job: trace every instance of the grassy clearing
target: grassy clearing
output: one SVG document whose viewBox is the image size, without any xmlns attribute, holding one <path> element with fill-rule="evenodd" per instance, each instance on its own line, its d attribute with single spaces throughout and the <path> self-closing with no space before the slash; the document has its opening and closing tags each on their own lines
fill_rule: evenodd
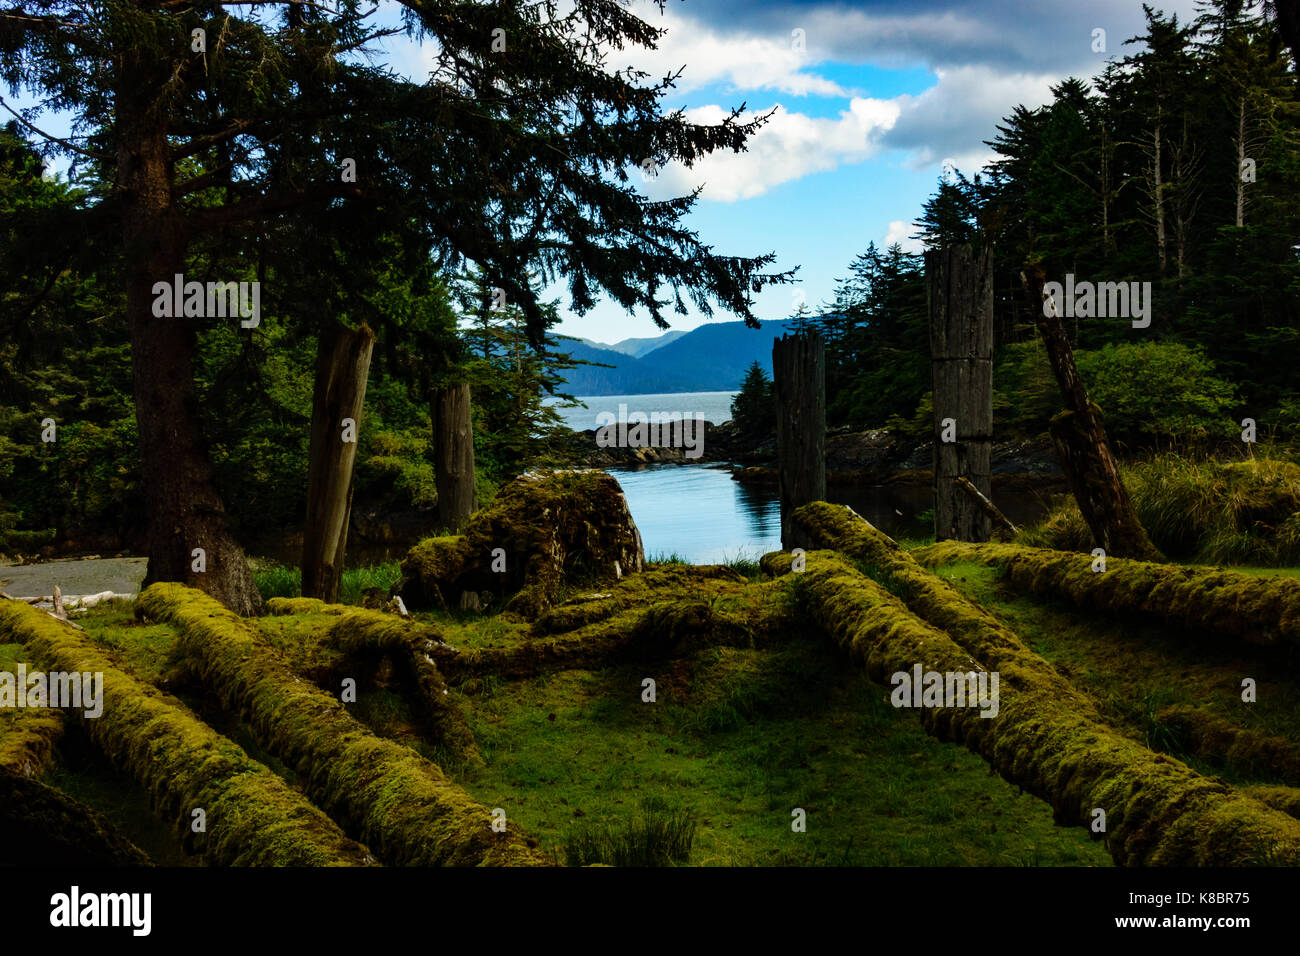
<svg viewBox="0 0 1300 956">
<path fill-rule="evenodd" d="M 987 764 L 964 749 L 928 738 L 913 715 L 890 707 L 886 690 L 849 671 L 822 639 L 808 635 L 775 652 L 713 647 L 688 660 L 596 671 L 566 671 L 519 683 L 482 682 L 467 700 L 469 719 L 488 766 L 465 771 L 458 781 L 487 806 L 498 806 L 561 856 L 586 859 L 604 835 L 645 833 L 644 804 L 649 799 L 678 821 L 694 821 L 696 832 L 686 861 L 693 865 L 1110 865 L 1108 854 L 1079 830 L 1055 827 L 1048 806 L 990 775 Z M 807 833 L 792 832 L 792 810 L 807 812 Z M 656 703 L 642 703 L 643 679 L 656 680 Z"/>
<path fill-rule="evenodd" d="M 396 560 L 380 564 L 344 570 L 339 587 L 339 603 L 354 605 L 360 605 L 365 591 L 372 588 L 378 588 L 387 593 L 391 587 L 401 579 L 400 565 Z M 254 581 L 265 601 L 275 597 L 301 597 L 301 568 L 254 561 L 252 565 Z"/>
</svg>

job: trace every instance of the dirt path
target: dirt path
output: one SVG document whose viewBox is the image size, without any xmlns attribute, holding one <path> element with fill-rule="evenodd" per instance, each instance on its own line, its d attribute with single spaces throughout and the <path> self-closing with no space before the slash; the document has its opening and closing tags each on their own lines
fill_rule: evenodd
<svg viewBox="0 0 1300 956">
<path fill-rule="evenodd" d="M 64 559 L 28 565 L 0 565 L 0 589 L 14 597 L 42 596 L 51 594 L 56 583 L 66 596 L 77 596 L 109 591 L 116 593 L 137 593 L 146 572 L 147 557 L 129 557 L 125 558 Z"/>
</svg>

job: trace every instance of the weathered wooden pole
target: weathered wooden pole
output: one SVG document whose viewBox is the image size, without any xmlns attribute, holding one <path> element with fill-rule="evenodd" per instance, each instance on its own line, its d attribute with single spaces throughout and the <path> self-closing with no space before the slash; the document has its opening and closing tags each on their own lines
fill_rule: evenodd
<svg viewBox="0 0 1300 956">
<path fill-rule="evenodd" d="M 1053 301 L 1044 291 L 1044 277 L 1041 268 L 1033 267 L 1022 279 L 1034 308 L 1034 316 L 1066 407 L 1051 420 L 1050 431 L 1059 458 L 1083 517 L 1092 534 L 1095 544 L 1109 555 L 1152 561 L 1164 561 L 1163 556 L 1150 540 L 1135 511 L 1110 448 L 1099 407 L 1091 401 L 1079 373 L 1061 318 L 1063 303 Z"/>
<path fill-rule="evenodd" d="M 806 546 L 792 527 L 791 516 L 796 509 L 808 503 L 826 500 L 825 443 L 825 358 L 824 343 L 819 332 L 810 329 L 793 335 L 785 335 L 773 342 L 773 369 L 774 391 L 777 407 L 777 426 L 782 542 L 783 549 Z"/>
<path fill-rule="evenodd" d="M 306 520 L 302 556 L 302 595 L 333 603 L 337 601 L 346 548 L 359 429 L 375 336 L 370 327 L 363 325 L 356 330 L 333 325 L 321 332 L 318 346 L 311 429 Z"/>
<path fill-rule="evenodd" d="M 965 494 L 955 479 L 964 477 L 986 500 L 991 497 L 993 310 L 992 248 L 987 243 L 977 256 L 967 244 L 926 251 L 933 379 L 935 538 L 977 542 L 988 541 L 991 535 L 991 517 L 975 497 Z"/>
<path fill-rule="evenodd" d="M 433 428 L 433 454 L 440 525 L 446 530 L 453 532 L 459 531 L 476 508 L 475 465 L 470 385 L 464 383 L 432 389 L 431 412 Z"/>
</svg>

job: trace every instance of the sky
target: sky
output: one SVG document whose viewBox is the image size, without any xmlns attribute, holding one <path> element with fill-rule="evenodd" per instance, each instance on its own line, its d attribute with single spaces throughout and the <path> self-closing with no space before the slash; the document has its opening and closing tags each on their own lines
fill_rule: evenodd
<svg viewBox="0 0 1300 956">
<path fill-rule="evenodd" d="M 1141 0 L 856 0 L 850 4 L 820 0 L 670 0 L 663 14 L 651 2 L 632 4 L 642 18 L 669 31 L 656 48 L 613 55 L 609 66 L 637 65 L 654 77 L 685 65 L 683 78 L 664 104 L 707 122 L 742 102 L 759 113 L 776 106 L 777 113 L 743 153 L 713 154 L 691 169 L 668 167 L 642 186 L 653 199 L 682 194 L 702 182 L 702 198 L 687 220 L 705 243 L 728 255 L 777 254 L 777 270 L 799 266 L 797 285 L 772 288 L 754 297 L 759 318 L 786 319 L 803 300 L 811 309 L 828 300 L 852 259 L 873 241 L 919 251 L 913 223 L 938 184 L 946 160 L 970 175 L 993 157 L 983 141 L 994 137 L 997 123 L 1019 103 L 1033 108 L 1050 100 L 1050 88 L 1070 75 L 1089 79 L 1103 69 L 1107 60 L 1134 52 L 1122 42 L 1144 31 Z M 562 285 L 547 291 L 561 302 L 561 332 L 603 342 L 660 334 L 648 314 L 630 314 L 607 300 L 580 318 L 567 309 Z M 1167 0 L 1153 5 L 1182 19 L 1196 16 L 1195 0 Z M 673 328 L 690 329 L 707 320 L 694 312 L 690 317 L 670 317 Z M 1097 29 L 1104 30 L 1105 52 L 1094 51 Z M 711 321 L 736 321 L 736 316 L 718 311 Z"/>
<path fill-rule="evenodd" d="M 652 0 L 630 0 L 634 13 L 667 31 L 655 49 L 632 48 L 610 53 L 609 69 L 636 66 L 655 78 L 685 67 L 677 86 L 662 102 L 665 109 L 682 108 L 697 122 L 717 121 L 742 102 L 753 112 L 777 111 L 741 153 L 714 153 L 692 167 L 668 166 L 649 178 L 636 171 L 634 179 L 651 199 L 682 195 L 703 184 L 702 197 L 685 222 L 716 252 L 734 257 L 776 253 L 775 272 L 799 266 L 796 285 L 770 288 L 754 297 L 759 319 L 786 319 L 804 302 L 812 309 L 829 300 L 850 263 L 872 241 L 918 251 L 914 223 L 949 163 L 970 176 L 993 156 L 983 142 L 994 137 L 997 125 L 1018 103 L 1033 108 L 1050 100 L 1050 88 L 1070 75 L 1088 79 L 1136 48 L 1123 42 L 1143 31 L 1142 0 L 751 0 L 668 0 L 662 13 Z M 629 313 L 605 298 L 580 318 L 568 308 L 567 289 L 559 282 L 542 296 L 559 302 L 561 333 L 603 342 L 661 334 L 646 312 Z M 402 38 L 387 40 L 379 61 L 408 76 L 423 78 L 427 54 Z M 737 317 L 720 309 L 708 320 L 692 307 L 687 318 L 668 313 L 673 328 L 687 330 L 707 321 L 735 321 Z M 1183 20 L 1196 16 L 1196 0 L 1165 0 L 1152 5 Z M 44 128 L 59 136 L 67 124 L 52 116 Z M 32 105 L 22 96 L 10 98 L 19 107 Z"/>
</svg>

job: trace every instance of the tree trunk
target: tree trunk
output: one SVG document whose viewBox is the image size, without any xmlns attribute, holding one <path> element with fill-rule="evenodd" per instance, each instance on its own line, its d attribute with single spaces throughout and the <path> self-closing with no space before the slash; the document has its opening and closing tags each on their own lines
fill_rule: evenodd
<svg viewBox="0 0 1300 956">
<path fill-rule="evenodd" d="M 933 379 L 935 529 L 938 540 L 989 541 L 992 525 L 988 513 L 960 489 L 954 479 L 965 476 L 985 499 L 991 495 L 993 304 L 992 249 L 987 243 L 977 259 L 968 244 L 926 252 Z M 944 441 L 945 432 L 956 440 Z"/>
<path fill-rule="evenodd" d="M 1244 226 L 1245 184 L 1242 174 L 1242 166 L 1246 157 L 1245 127 L 1246 99 L 1244 93 L 1239 99 L 1238 131 L 1236 140 L 1237 148 L 1237 167 L 1235 179 L 1236 191 L 1236 203 L 1235 226 L 1239 229 Z"/>
<path fill-rule="evenodd" d="M 203 441 L 193 374 L 194 329 L 184 317 L 154 317 L 152 285 L 184 271 L 186 237 L 180 217 L 172 202 L 173 173 L 167 138 L 161 125 L 142 110 L 133 114 L 128 95 L 118 113 L 123 132 L 117 175 L 122 204 L 124 249 L 127 272 L 126 306 L 130 332 L 134 398 L 148 514 L 148 570 L 143 586 L 159 581 L 177 581 L 204 590 L 239 615 L 260 613 L 261 600 L 242 550 L 227 530 L 223 504 L 212 485 L 210 461 Z"/>
<path fill-rule="evenodd" d="M 1090 400 L 1079 374 L 1057 308 L 1044 309 L 1040 306 L 1035 317 L 1066 406 L 1051 422 L 1051 433 L 1063 470 L 1097 547 L 1104 549 L 1107 555 L 1157 561 L 1165 560 L 1149 539 L 1136 514 L 1109 446 L 1099 407 Z M 1044 302 L 1042 271 L 1035 269 L 1032 279 L 1025 278 L 1031 301 Z"/>
<path fill-rule="evenodd" d="M 318 344 L 310 443 L 308 497 L 302 557 L 302 595 L 336 604 L 344 561 L 353 489 L 353 475 L 357 451 L 356 432 L 360 423 L 375 335 L 366 325 L 354 330 L 331 324 L 320 336 Z M 345 441 L 344 419 L 351 419 L 351 441 Z"/>
<path fill-rule="evenodd" d="M 782 547 L 787 550 L 805 545 L 792 528 L 791 518 L 795 509 L 811 502 L 826 500 L 825 441 L 825 354 L 823 341 L 818 331 L 810 330 L 799 334 L 785 335 L 773 342 L 773 375 L 776 404 L 779 469 L 779 489 L 782 529 Z"/>
<path fill-rule="evenodd" d="M 440 523 L 447 531 L 458 532 L 476 508 L 474 451 L 470 387 L 467 383 L 433 389 L 431 393 L 431 414 L 433 425 L 433 454 Z"/>
<path fill-rule="evenodd" d="M 1167 245 L 1163 191 L 1161 122 L 1158 113 L 1153 135 L 1154 155 L 1152 164 L 1155 226 L 1161 277 L 1165 276 L 1167 269 Z"/>
</svg>

